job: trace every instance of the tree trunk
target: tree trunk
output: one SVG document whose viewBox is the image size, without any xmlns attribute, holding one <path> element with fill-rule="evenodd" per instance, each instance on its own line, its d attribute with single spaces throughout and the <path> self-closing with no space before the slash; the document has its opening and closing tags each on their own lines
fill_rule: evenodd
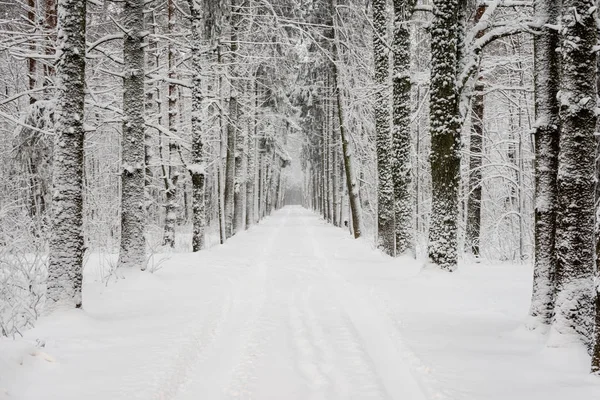
<svg viewBox="0 0 600 400">
<path fill-rule="evenodd" d="M 325 103 L 326 117 L 326 121 L 323 132 L 324 147 L 323 145 L 324 165 L 325 188 L 326 202 L 326 219 L 330 224 L 332 221 L 332 212 L 331 173 L 331 166 L 330 153 L 331 145 L 330 141 L 331 135 L 331 123 L 330 104 L 328 100 Z"/>
<path fill-rule="evenodd" d="M 411 120 L 411 92 L 412 88 L 410 70 L 411 66 L 410 43 L 410 32 L 408 22 L 412 16 L 415 0 L 394 0 L 394 30 L 393 49 L 394 53 L 393 74 L 393 148 L 392 175 L 394 194 L 395 246 L 395 253 L 398 255 L 414 253 L 413 232 L 413 212 L 411 192 L 411 134 L 410 130 Z"/>
<path fill-rule="evenodd" d="M 202 36 L 201 30 L 202 18 L 202 11 L 197 0 L 188 0 L 192 19 L 191 23 L 192 43 L 192 70 L 193 74 L 192 83 L 192 129 L 191 134 L 192 146 L 191 165 L 188 166 L 192 182 L 192 218 L 193 222 L 192 245 L 192 249 L 195 253 L 205 248 L 205 228 L 206 224 L 205 183 L 204 144 L 202 134 L 202 106 L 203 102 L 202 85 L 202 52 L 200 47 Z"/>
<path fill-rule="evenodd" d="M 543 34 L 534 36 L 534 75 L 536 126 L 534 135 L 535 145 L 535 253 L 532 300 L 529 314 L 544 324 L 550 324 L 554 315 L 555 277 L 557 260 L 555 250 L 558 160 L 560 128 L 558 94 L 560 78 L 560 67 L 558 49 L 560 43 L 558 30 L 543 27 Z M 540 26 L 558 23 L 560 4 L 552 0 L 538 0 L 535 4 L 535 13 L 540 19 Z"/>
<path fill-rule="evenodd" d="M 232 146 L 234 161 L 233 159 L 234 177 L 233 181 L 232 202 L 232 234 L 236 234 L 239 230 L 243 229 L 245 219 L 243 213 L 245 202 L 244 196 L 246 191 L 245 186 L 245 171 L 243 167 L 243 159 L 245 152 L 246 131 L 243 126 L 242 120 L 247 120 L 242 117 L 242 107 L 237 100 L 235 117 L 232 121 L 235 128 L 235 140 Z M 232 85 L 237 83 L 238 69 L 235 64 L 239 47 L 238 34 L 242 20 L 240 20 L 240 10 L 237 0 L 231 0 L 230 10 L 231 14 L 230 20 L 231 22 L 231 59 L 230 74 L 232 81 Z M 244 85 L 237 84 L 243 91 Z M 230 115 L 230 121 L 233 116 Z"/>
<path fill-rule="evenodd" d="M 225 219 L 225 228 L 226 238 L 230 238 L 233 233 L 234 205 L 235 164 L 235 151 L 237 131 L 238 111 L 238 106 L 237 99 L 232 95 L 229 99 L 229 112 L 227 126 L 226 157 L 225 174 L 225 188 L 224 197 Z"/>
<path fill-rule="evenodd" d="M 246 194 L 246 173 L 247 167 L 245 159 L 247 144 L 246 126 L 242 129 L 239 129 L 236 137 L 235 160 L 235 175 L 234 198 L 234 215 L 233 232 L 234 234 L 244 229 L 245 219 L 244 210 L 246 202 L 245 198 Z M 246 117 L 242 120 L 246 121 Z"/>
<path fill-rule="evenodd" d="M 258 104 L 257 83 L 255 80 L 254 85 L 254 108 L 253 113 L 251 133 L 248 137 L 248 153 L 246 191 L 246 230 L 255 223 L 255 191 L 257 155 L 257 116 Z"/>
<path fill-rule="evenodd" d="M 596 135 L 596 189 L 595 193 L 596 199 L 596 268 L 596 292 L 594 342 L 594 346 L 592 354 L 592 373 L 600 376 L 600 214 L 599 216 L 600 210 L 600 181 L 599 177 L 600 173 L 600 137 Z M 597 57 L 596 62 L 597 69 L 596 80 L 596 91 L 600 96 L 600 74 L 597 72 L 600 71 L 600 57 Z M 600 124 L 600 118 L 597 122 L 596 132 L 599 132 Z"/>
<path fill-rule="evenodd" d="M 275 175 L 277 171 L 276 170 L 275 161 L 276 163 L 276 154 L 275 150 L 271 144 L 269 147 L 270 152 L 269 156 L 268 168 L 268 172 L 266 175 L 267 179 L 266 188 L 266 211 L 267 215 L 271 215 L 273 210 L 275 191 L 276 180 Z"/>
<path fill-rule="evenodd" d="M 37 62 L 36 58 L 32 57 L 27 58 L 28 68 L 28 89 L 31 90 L 35 89 L 36 86 Z M 36 10 L 36 0 L 27 0 L 27 18 L 32 27 L 32 31 L 36 27 L 37 23 Z M 37 48 L 36 42 L 33 40 L 29 47 L 30 51 L 35 55 Z M 37 100 L 36 96 L 33 93 L 29 95 L 29 103 L 34 104 Z"/>
<path fill-rule="evenodd" d="M 337 139 L 338 124 L 336 122 L 335 108 L 333 106 L 333 99 L 329 101 L 330 106 L 332 123 L 330 134 L 331 141 L 330 150 L 332 186 L 332 201 L 333 205 L 332 209 L 333 217 L 333 225 L 339 228 L 340 224 L 339 209 L 340 211 L 339 194 L 339 164 L 338 147 L 339 143 Z M 334 91 L 330 89 L 329 94 L 330 96 Z"/>
<path fill-rule="evenodd" d="M 600 283 L 597 283 L 596 287 L 595 314 L 595 329 L 594 346 L 592 352 L 592 364 L 591 371 L 593 374 L 600 375 Z"/>
<path fill-rule="evenodd" d="M 386 0 L 373 0 L 373 24 L 374 28 L 373 41 L 376 91 L 374 101 L 378 182 L 377 193 L 378 202 L 377 213 L 377 220 L 378 246 L 381 250 L 390 255 L 395 255 L 395 219 L 394 184 L 391 158 L 393 154 L 392 149 L 392 139 L 390 125 L 390 112 L 388 90 L 389 76 L 389 52 L 386 46 L 388 24 Z"/>
<path fill-rule="evenodd" d="M 461 122 L 459 108 L 459 98 L 456 81 L 459 56 L 459 0 L 433 0 L 434 16 L 432 24 L 431 53 L 430 115 L 431 153 L 430 157 L 432 185 L 432 207 L 430 223 L 428 253 L 430 262 L 452 272 L 456 267 L 458 259 L 457 243 L 458 199 L 460 172 L 460 138 Z"/>
<path fill-rule="evenodd" d="M 258 212 L 257 221 L 260 221 L 264 215 L 264 158 L 264 139 L 260 138 L 262 139 L 258 139 L 258 149 L 257 153 L 258 159 L 257 165 L 258 171 L 258 176 L 257 183 L 258 181 L 257 200 L 257 210 Z"/>
<path fill-rule="evenodd" d="M 168 139 L 169 158 L 168 171 L 164 178 L 166 199 L 165 206 L 165 219 L 163 237 L 163 244 L 172 248 L 175 246 L 175 228 L 177 221 L 178 210 L 179 206 L 177 202 L 177 186 L 179 178 L 179 169 L 176 165 L 178 156 L 178 144 L 175 138 L 179 135 L 176 122 L 177 118 L 177 88 L 173 81 L 176 77 L 175 72 L 175 50 L 170 42 L 168 48 L 168 76 L 170 80 L 168 86 L 168 129 L 171 136 Z M 175 9 L 174 0 L 168 0 L 167 9 L 168 13 L 168 31 L 171 36 L 174 33 L 175 21 Z"/>
<path fill-rule="evenodd" d="M 483 80 L 478 71 L 474 88 L 475 93 L 472 99 L 471 106 L 471 131 L 469 149 L 469 174 L 467 207 L 466 230 L 466 241 L 472 254 L 476 257 L 480 256 L 481 205 L 482 195 L 482 166 L 483 146 L 484 124 L 484 96 L 483 91 L 485 87 Z M 477 24 L 480 20 L 486 9 L 486 5 L 479 5 L 475 14 L 474 23 Z M 480 39 L 485 34 L 485 30 L 482 30 L 476 34 L 476 39 Z"/>
<path fill-rule="evenodd" d="M 44 28 L 47 36 L 44 50 L 46 56 L 53 56 L 56 38 L 55 34 L 57 25 L 57 7 L 56 0 L 45 0 Z M 54 67 L 50 62 L 44 65 L 43 87 L 49 87 L 52 83 L 51 78 L 55 75 L 55 71 Z M 52 95 L 51 91 L 47 89 L 45 92 L 45 96 Z"/>
<path fill-rule="evenodd" d="M 82 304 L 82 277 L 84 246 L 82 209 L 84 137 L 84 106 L 86 30 L 86 0 L 62 0 L 60 4 L 60 20 L 57 73 L 58 81 L 58 116 L 54 140 L 53 200 L 52 204 L 53 214 L 49 256 L 47 289 L 48 309 L 52 310 L 62 306 L 79 308 Z"/>
<path fill-rule="evenodd" d="M 595 164 L 596 90 L 595 86 L 596 60 L 595 46 L 597 42 L 594 0 L 564 0 L 562 16 L 561 47 L 561 82 L 559 96 L 561 127 L 560 136 L 559 165 L 557 178 L 558 194 L 556 226 L 556 250 L 557 256 L 555 312 L 552 328 L 554 333 L 578 336 L 591 348 L 594 326 L 594 309 L 596 296 L 594 284 L 595 270 L 595 238 L 594 229 L 595 213 L 594 196 Z"/>
<path fill-rule="evenodd" d="M 146 265 L 144 229 L 145 217 L 144 191 L 145 157 L 144 85 L 144 49 L 143 45 L 144 15 L 144 0 L 126 0 L 123 12 L 124 20 L 123 25 L 127 31 L 124 40 L 123 117 L 123 128 L 121 146 L 121 159 L 122 163 L 121 176 L 121 241 L 118 267 L 138 267 L 144 270 Z"/>
<path fill-rule="evenodd" d="M 153 209 L 154 200 L 153 195 L 153 172 L 150 166 L 155 155 L 152 147 L 153 137 L 149 129 L 145 129 L 145 134 L 145 191 L 145 206 L 148 219 L 152 222 L 155 213 Z M 145 110 L 147 122 L 154 122 L 159 126 L 161 125 L 160 94 L 160 85 L 155 82 L 146 85 L 145 96 Z M 154 70 L 160 63 L 160 56 L 158 50 L 158 40 L 150 39 L 146 49 L 146 66 L 148 70 Z M 156 34 L 156 14 L 154 10 L 146 16 L 146 30 L 154 35 Z"/>
<path fill-rule="evenodd" d="M 348 192 L 352 218 L 352 225 L 354 237 L 357 238 L 361 236 L 363 230 L 362 213 L 358 188 L 358 183 L 356 178 L 354 154 L 351 150 L 348 135 L 346 131 L 344 108 L 338 65 L 340 61 L 339 46 L 339 38 L 337 30 L 337 20 L 336 16 L 337 4 L 337 0 L 331 0 L 332 14 L 332 33 L 333 39 L 332 50 L 333 84 L 335 92 L 335 99 L 337 107 L 337 111 L 344 164 L 346 176 L 346 181 Z"/>
</svg>

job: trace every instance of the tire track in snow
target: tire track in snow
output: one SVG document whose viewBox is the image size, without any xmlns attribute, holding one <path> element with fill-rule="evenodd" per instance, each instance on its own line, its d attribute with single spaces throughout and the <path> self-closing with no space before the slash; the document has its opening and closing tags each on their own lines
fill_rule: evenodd
<svg viewBox="0 0 600 400">
<path fill-rule="evenodd" d="M 400 322 L 393 315 L 393 311 L 388 301 L 381 296 L 378 296 L 373 293 L 364 293 L 362 298 L 369 298 L 371 302 L 392 329 L 390 331 L 399 352 L 410 366 L 411 370 L 415 372 L 414 376 L 420 387 L 429 399 L 442 400 L 454 400 L 457 398 L 449 392 L 439 381 L 432 372 L 431 367 L 425 364 L 401 338 L 401 329 Z"/>
<path fill-rule="evenodd" d="M 256 374 L 257 364 L 264 353 L 263 349 L 272 333 L 274 324 L 271 316 L 273 312 L 273 302 L 266 300 L 270 297 L 268 293 L 273 293 L 273 286 L 269 272 L 269 263 L 275 242 L 280 236 L 280 232 L 287 222 L 289 215 L 289 210 L 276 228 L 274 233 L 270 236 L 268 245 L 264 248 L 263 253 L 259 261 L 259 269 L 260 281 L 256 288 L 259 295 L 258 305 L 254 310 L 253 315 L 249 318 L 248 323 L 243 331 L 242 345 L 239 352 L 240 356 L 236 364 L 232 369 L 227 387 L 223 389 L 224 396 L 229 399 L 252 399 L 254 386 L 257 378 Z"/>
<path fill-rule="evenodd" d="M 272 230 L 260 253 L 249 265 L 255 270 L 249 278 L 240 282 L 234 293 L 232 310 L 227 320 L 223 326 L 222 333 L 209 349 L 205 351 L 202 358 L 193 371 L 194 380 L 190 384 L 187 391 L 178 397 L 184 399 L 197 399 L 199 394 L 205 399 L 236 398 L 251 398 L 249 387 L 254 378 L 254 360 L 258 354 L 258 343 L 255 339 L 264 322 L 262 317 L 265 306 L 268 263 L 274 243 L 287 219 L 287 215 Z"/>
<path fill-rule="evenodd" d="M 307 297 L 304 307 L 308 316 L 316 342 L 326 355 L 328 363 L 337 365 L 337 368 L 332 368 L 330 373 L 333 384 L 332 390 L 333 396 L 326 398 L 355 399 L 389 399 L 390 397 L 375 370 L 374 363 L 364 346 L 361 336 L 352 324 L 345 307 L 336 292 L 338 283 L 332 280 L 317 260 L 310 262 L 314 269 L 320 270 L 324 284 L 320 288 L 318 295 L 314 296 L 311 303 Z"/>
<path fill-rule="evenodd" d="M 296 367 L 303 377 L 311 396 L 310 399 L 327 399 L 332 397 L 326 396 L 332 385 L 332 382 L 328 374 L 330 372 L 325 362 L 325 352 L 321 346 L 320 339 L 315 337 L 314 328 L 306 315 L 305 300 L 299 298 L 297 291 L 291 297 L 288 305 L 289 325 L 290 331 L 293 341 L 293 348 L 295 355 L 295 359 Z M 303 297 L 306 298 L 310 293 L 310 288 Z"/>
<path fill-rule="evenodd" d="M 374 370 L 373 362 L 363 347 L 360 337 L 350 324 L 344 305 L 337 294 L 335 286 L 338 285 L 322 265 L 322 257 L 314 243 L 316 239 L 305 218 L 301 217 L 302 225 L 305 231 L 302 242 L 304 252 L 310 255 L 302 267 L 294 268 L 287 267 L 289 271 L 302 272 L 303 281 L 299 288 L 301 295 L 295 294 L 289 311 L 291 330 L 297 350 L 299 368 L 312 391 L 310 399 L 388 399 L 389 396 Z"/>
<path fill-rule="evenodd" d="M 353 288 L 338 274 L 330 268 L 328 259 L 324 254 L 313 230 L 307 220 L 308 216 L 302 218 L 307 233 L 307 237 L 311 238 L 312 247 L 316 260 L 317 266 L 329 280 L 332 295 L 336 297 L 341 307 L 341 312 L 337 314 L 341 321 L 335 324 L 338 328 L 343 349 L 341 354 L 351 354 L 349 361 L 354 364 L 356 368 L 361 368 L 360 374 L 354 379 L 363 379 L 361 386 L 366 390 L 365 395 L 376 396 L 378 389 L 383 397 L 373 397 L 377 398 L 408 399 L 415 400 L 427 398 L 424 389 L 421 384 L 415 377 L 399 345 L 401 339 L 397 334 L 396 330 L 390 327 L 388 319 L 371 306 L 367 298 L 357 298 L 358 292 Z M 369 376 L 373 379 L 372 384 L 368 383 Z"/>
<path fill-rule="evenodd" d="M 185 386 L 189 378 L 191 366 L 200 359 L 201 353 L 213 343 L 221 331 L 224 323 L 230 313 L 232 305 L 232 301 L 231 290 L 220 308 L 215 307 L 215 312 L 212 313 L 205 319 L 203 324 L 193 332 L 187 335 L 188 339 L 179 351 L 175 362 L 166 379 L 164 379 L 155 393 L 154 399 L 158 400 L 167 400 L 175 398 L 181 388 Z"/>
<path fill-rule="evenodd" d="M 226 376 L 231 376 L 233 368 L 220 368 L 222 350 L 237 342 L 250 340 L 248 332 L 252 330 L 260 310 L 264 305 L 264 284 L 266 277 L 266 263 L 273 244 L 279 233 L 285 219 L 272 232 L 265 246 L 257 257 L 257 261 L 251 264 L 256 265 L 256 271 L 249 282 L 235 282 L 230 279 L 225 301 L 219 311 L 213 313 L 195 331 L 188 334 L 189 337 L 178 353 L 175 364 L 166 378 L 160 383 L 155 391 L 154 400 L 169 400 L 183 398 L 196 398 L 195 393 L 203 393 L 203 390 L 196 390 L 198 386 L 203 387 L 210 383 L 213 389 L 221 386 L 221 393 L 214 393 L 213 398 L 221 398 L 223 394 L 227 392 L 223 384 L 219 385 L 219 381 L 227 380 Z M 211 375 L 217 380 L 217 386 L 213 386 L 214 381 L 209 381 Z M 213 374 L 207 374 L 208 370 Z M 237 333 L 241 334 L 232 337 Z"/>
</svg>

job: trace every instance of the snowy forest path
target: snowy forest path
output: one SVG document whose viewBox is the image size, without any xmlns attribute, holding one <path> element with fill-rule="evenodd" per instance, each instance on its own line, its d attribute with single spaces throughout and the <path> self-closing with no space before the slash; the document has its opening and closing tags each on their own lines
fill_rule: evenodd
<svg viewBox="0 0 600 400">
<path fill-rule="evenodd" d="M 417 400 L 433 398 L 430 381 L 423 381 L 412 354 L 403 347 L 400 331 L 381 302 L 372 294 L 349 279 L 351 272 L 384 265 L 391 259 L 373 250 L 367 243 L 355 240 L 342 229 L 333 227 L 308 210 L 298 207 L 285 207 L 252 228 L 235 236 L 225 244 L 197 253 L 168 253 L 159 270 L 152 274 L 134 270 L 119 270 L 117 280 L 106 285 L 90 276 L 102 266 L 90 258 L 84 282 L 84 309 L 65 311 L 40 320 L 37 327 L 27 332 L 24 339 L 30 343 L 45 343 L 43 350 L 24 350 L 20 364 L 28 366 L 27 373 L 7 377 L 0 382 L 17 398 L 178 400 L 198 399 L 317 400 L 354 399 L 406 399 Z"/>
<path fill-rule="evenodd" d="M 181 391 L 179 399 L 208 398 L 249 399 L 421 399 L 425 398 L 404 361 L 398 352 L 385 317 L 379 315 L 369 303 L 369 299 L 358 295 L 336 271 L 345 261 L 337 256 L 339 235 L 344 236 L 343 231 L 326 225 L 309 211 L 296 207 L 288 207 L 265 221 L 263 225 L 271 230 L 261 256 L 253 265 L 254 271 L 244 288 L 238 291 L 230 321 L 212 348 L 212 355 L 202 359 L 201 365 L 189 374 L 194 382 Z"/>
</svg>

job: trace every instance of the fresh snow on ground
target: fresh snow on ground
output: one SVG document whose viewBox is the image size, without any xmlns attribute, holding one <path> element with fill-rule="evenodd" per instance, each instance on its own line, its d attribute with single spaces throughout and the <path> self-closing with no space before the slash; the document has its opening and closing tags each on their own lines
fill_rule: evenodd
<svg viewBox="0 0 600 400">
<path fill-rule="evenodd" d="M 237 235 L 225 244 L 196 254 L 170 254 L 155 273 L 121 270 L 108 285 L 101 282 L 94 256 L 87 262 L 83 310 L 64 311 L 39 320 L 36 328 L 26 332 L 21 340 L 0 340 L 0 398 L 44 400 L 219 399 L 293 400 L 378 399 L 418 400 L 425 399 L 488 400 L 592 400 L 600 397 L 600 379 L 588 375 L 589 358 L 582 347 L 549 348 L 542 334 L 525 329 L 531 282 L 529 266 L 462 265 L 455 274 L 424 268 L 410 259 L 391 259 L 372 249 L 368 242 L 353 240 L 347 231 L 329 226 L 313 213 L 298 207 L 286 207 L 246 232 Z"/>
</svg>

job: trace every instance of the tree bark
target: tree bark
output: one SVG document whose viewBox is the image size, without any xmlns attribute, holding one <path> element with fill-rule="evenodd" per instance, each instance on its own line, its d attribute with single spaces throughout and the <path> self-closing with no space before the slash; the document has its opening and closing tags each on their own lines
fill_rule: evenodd
<svg viewBox="0 0 600 400">
<path fill-rule="evenodd" d="M 229 99 L 229 109 L 227 127 L 226 154 L 225 177 L 224 202 L 225 214 L 225 230 L 226 238 L 230 238 L 233 234 L 234 204 L 235 165 L 235 151 L 237 131 L 237 123 L 238 105 L 236 97 L 232 95 Z"/>
<path fill-rule="evenodd" d="M 530 315 L 544 324 L 550 324 L 554 315 L 555 289 L 555 277 L 557 261 L 555 250 L 556 234 L 557 177 L 560 128 L 558 95 L 560 78 L 560 64 L 557 50 L 560 45 L 558 30 L 544 27 L 558 23 L 561 3 L 553 0 L 536 0 L 535 5 L 535 13 L 540 20 L 539 25 L 543 27 L 543 34 L 534 36 L 534 75 L 536 126 L 534 135 L 535 145 L 535 253 L 532 300 L 530 310 Z"/>
<path fill-rule="evenodd" d="M 340 139 L 341 137 L 343 158 L 346 176 L 346 183 L 348 191 L 352 220 L 353 233 L 355 238 L 359 238 L 362 234 L 363 229 L 362 214 L 355 169 L 355 158 L 350 145 L 348 135 L 346 131 L 345 112 L 343 103 L 342 90 L 337 62 L 340 62 L 339 45 L 339 39 L 337 29 L 337 19 L 335 18 L 337 6 L 337 0 L 331 0 L 332 14 L 332 33 L 333 39 L 332 49 L 333 81 L 337 110 L 337 116 L 339 121 Z"/>
<path fill-rule="evenodd" d="M 469 174 L 467 207 L 466 228 L 466 241 L 470 251 L 476 257 L 480 256 L 481 207 L 482 193 L 482 166 L 483 146 L 484 124 L 484 93 L 485 85 L 479 71 L 477 71 L 476 82 L 474 88 L 475 93 L 471 102 L 471 131 L 469 147 Z M 482 4 L 477 7 L 475 14 L 474 23 L 478 23 L 486 10 L 486 6 Z M 477 33 L 475 38 L 480 39 L 485 33 L 485 29 Z"/>
<path fill-rule="evenodd" d="M 176 77 L 175 70 L 175 50 L 170 42 L 168 48 L 168 76 L 170 80 L 168 86 L 168 129 L 171 136 L 168 138 L 169 162 L 167 170 L 169 174 L 165 174 L 165 193 L 166 197 L 165 206 L 165 219 L 163 235 L 163 244 L 172 248 L 175 246 L 175 227 L 177 222 L 178 210 L 177 194 L 179 175 L 179 168 L 177 167 L 178 149 L 178 145 L 176 137 L 178 136 L 177 122 L 177 88 L 173 81 Z M 168 20 L 168 34 L 173 35 L 175 26 L 175 7 L 174 0 L 168 0 L 167 8 Z"/>
<path fill-rule="evenodd" d="M 556 251 L 557 255 L 555 313 L 552 327 L 554 333 L 579 336 L 591 349 L 594 325 L 594 309 L 596 296 L 594 282 L 596 272 L 595 263 L 594 225 L 595 219 L 595 167 L 596 89 L 595 85 L 596 63 L 596 53 L 594 48 L 597 43 L 595 2 L 591 0 L 564 0 L 561 18 L 561 80 L 559 96 L 561 126 L 557 181 L 558 191 L 556 235 Z"/>
<path fill-rule="evenodd" d="M 599 177 L 600 173 L 600 137 L 596 135 L 596 189 L 595 193 L 596 207 L 596 226 L 595 230 L 596 236 L 596 292 L 595 313 L 594 346 L 592 354 L 592 373 L 600 376 L 600 214 L 599 216 L 600 210 L 600 181 Z M 600 71 L 600 57 L 597 57 L 596 62 L 597 69 L 596 80 L 596 91 L 599 96 L 600 94 L 600 74 L 597 72 Z M 600 119 L 597 119 L 597 124 L 596 131 L 599 132 L 600 124 Z"/>
<path fill-rule="evenodd" d="M 58 93 L 58 115 L 54 141 L 53 201 L 52 206 L 53 214 L 49 256 L 47 289 L 48 309 L 52 310 L 62 306 L 78 308 L 82 306 L 82 278 L 84 247 L 83 218 L 83 163 L 85 130 L 83 124 L 84 119 L 86 31 L 86 0 L 61 0 L 59 4 L 60 15 L 59 26 L 57 63 Z"/>
<path fill-rule="evenodd" d="M 36 86 L 37 62 L 36 58 L 32 57 L 27 58 L 28 68 L 28 89 L 31 90 L 35 89 Z M 36 9 L 36 0 L 27 0 L 27 18 L 31 25 L 33 30 L 37 26 Z M 29 94 L 29 103 L 33 104 L 38 100 L 34 94 Z M 36 52 L 37 45 L 33 40 L 29 47 L 32 53 Z"/>
<path fill-rule="evenodd" d="M 389 105 L 388 86 L 390 74 L 389 63 L 389 52 L 386 45 L 388 23 L 387 12 L 387 0 L 373 0 L 373 23 L 374 29 L 373 40 L 375 76 L 375 82 L 377 86 L 374 102 L 378 182 L 377 191 L 378 205 L 377 210 L 378 246 L 381 250 L 390 255 L 395 255 L 395 212 L 393 167 L 391 159 L 393 155 Z"/>
<path fill-rule="evenodd" d="M 144 190 L 145 159 L 144 82 L 145 73 L 144 62 L 143 32 L 144 28 L 144 0 L 126 0 L 123 12 L 124 19 L 123 24 L 127 32 L 124 39 L 123 116 L 123 127 L 121 147 L 121 240 L 118 267 L 138 267 L 144 270 L 146 265 L 144 229 L 145 217 Z"/>
<path fill-rule="evenodd" d="M 246 192 L 246 230 L 255 223 L 255 195 L 257 175 L 257 147 L 258 111 L 258 83 L 255 78 L 253 90 L 254 94 L 253 100 L 254 104 L 251 133 L 248 137 L 248 154 Z"/>
<path fill-rule="evenodd" d="M 392 143 L 393 152 L 392 163 L 392 177 L 394 193 L 395 249 L 396 255 L 414 254 L 413 227 L 413 210 L 411 188 L 411 101 L 410 97 L 412 88 L 410 70 L 411 66 L 410 41 L 410 32 L 408 22 L 412 15 L 416 0 L 394 0 L 394 24 L 393 49 L 394 54 L 393 73 L 393 120 Z"/>
<path fill-rule="evenodd" d="M 191 16 L 192 49 L 192 69 L 193 73 L 192 84 L 192 128 L 191 132 L 192 148 L 192 153 L 191 158 L 192 164 L 188 166 L 192 182 L 192 218 L 193 222 L 192 245 L 192 249 L 195 253 L 205 248 L 205 235 L 206 217 L 205 194 L 205 176 L 204 145 L 202 131 L 202 106 L 203 102 L 202 83 L 202 52 L 200 47 L 202 36 L 202 11 L 197 0 L 188 0 Z"/>
<path fill-rule="evenodd" d="M 244 210 L 246 203 L 246 179 L 247 166 L 245 160 L 245 156 L 247 152 L 247 128 L 245 125 L 243 128 L 239 129 L 236 136 L 235 153 L 235 173 L 234 196 L 234 211 L 233 232 L 234 234 L 244 229 L 245 219 Z M 242 118 L 239 122 L 246 121 L 246 118 Z"/>
<path fill-rule="evenodd" d="M 431 137 L 431 153 L 430 158 L 432 181 L 432 207 L 430 223 L 428 253 L 430 262 L 448 271 L 454 271 L 458 262 L 457 235 L 458 211 L 458 196 L 460 173 L 460 135 L 461 123 L 459 107 L 459 98 L 456 81 L 459 56 L 459 12 L 460 5 L 458 0 L 433 0 L 434 16 L 432 24 L 431 53 L 430 127 Z"/>
<path fill-rule="evenodd" d="M 337 139 L 338 123 L 336 123 L 336 113 L 333 104 L 333 100 L 329 100 L 331 112 L 332 125 L 329 134 L 330 134 L 331 142 L 330 148 L 332 191 L 332 205 L 333 203 L 332 212 L 333 213 L 332 220 L 334 226 L 339 227 L 340 225 L 340 218 L 339 214 L 340 206 L 339 179 L 339 143 Z M 329 93 L 330 97 L 334 91 L 330 89 Z"/>
</svg>

